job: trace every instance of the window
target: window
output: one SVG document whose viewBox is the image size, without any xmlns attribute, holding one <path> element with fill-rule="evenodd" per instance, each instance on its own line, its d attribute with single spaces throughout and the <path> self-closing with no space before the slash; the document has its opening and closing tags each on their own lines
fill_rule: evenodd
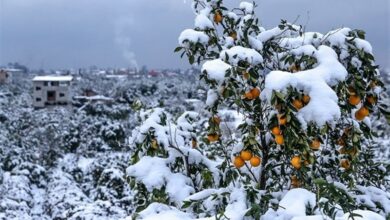
<svg viewBox="0 0 390 220">
<path fill-rule="evenodd" d="M 59 93 L 60 98 L 61 97 L 64 97 L 66 95 L 63 93 Z"/>
<path fill-rule="evenodd" d="M 61 82 L 60 81 L 59 86 L 64 87 L 69 86 L 69 82 Z"/>
<path fill-rule="evenodd" d="M 36 91 L 42 90 L 41 89 L 41 87 L 36 87 Z"/>
<path fill-rule="evenodd" d="M 41 98 L 36 98 L 36 101 L 39 102 L 41 101 Z"/>
<path fill-rule="evenodd" d="M 48 82 L 46 80 L 44 83 L 44 86 L 48 86 Z"/>
<path fill-rule="evenodd" d="M 59 82 L 55 81 L 53 82 L 51 82 L 51 86 L 59 86 Z"/>
<path fill-rule="evenodd" d="M 54 91 L 47 91 L 47 101 L 56 101 L 56 92 Z"/>
</svg>

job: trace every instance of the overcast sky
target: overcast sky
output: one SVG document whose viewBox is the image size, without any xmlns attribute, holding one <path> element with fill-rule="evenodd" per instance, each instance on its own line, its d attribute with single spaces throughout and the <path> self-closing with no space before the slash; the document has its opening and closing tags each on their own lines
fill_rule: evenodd
<svg viewBox="0 0 390 220">
<path fill-rule="evenodd" d="M 177 45 L 177 39 L 181 31 L 186 28 L 192 28 L 194 17 L 190 7 L 191 0 L 0 0 L 0 65 L 15 61 L 25 64 L 32 68 L 75 68 L 96 65 L 100 67 L 120 67 L 132 65 L 146 65 L 151 68 L 188 67 L 187 60 L 181 60 L 178 54 L 174 54 L 173 50 Z M 390 0 L 255 0 L 259 5 L 257 10 L 263 26 L 270 28 L 277 25 L 282 18 L 293 22 L 299 15 L 298 23 L 305 25 L 308 31 L 314 31 L 325 32 L 342 26 L 363 29 L 367 32 L 367 39 L 372 43 L 378 64 L 385 66 L 390 66 Z M 226 0 L 226 2 L 238 4 L 239 0 Z"/>
</svg>

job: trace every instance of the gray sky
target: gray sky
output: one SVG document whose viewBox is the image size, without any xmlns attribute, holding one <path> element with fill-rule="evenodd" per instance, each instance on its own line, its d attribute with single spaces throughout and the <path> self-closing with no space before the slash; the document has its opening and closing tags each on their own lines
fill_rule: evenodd
<svg viewBox="0 0 390 220">
<path fill-rule="evenodd" d="M 91 65 L 96 65 L 102 67 L 121 67 L 135 64 L 139 66 L 146 65 L 151 68 L 188 67 L 187 61 L 174 54 L 173 50 L 177 45 L 177 39 L 181 31 L 186 28 L 192 28 L 194 17 L 190 7 L 191 0 L 0 0 L 0 64 L 15 61 L 25 64 L 32 68 L 54 68 L 87 67 Z M 298 24 L 306 25 L 308 31 L 326 32 L 332 29 L 344 26 L 363 29 L 367 32 L 367 39 L 371 42 L 379 65 L 390 67 L 390 0 L 255 0 L 259 6 L 257 10 L 263 26 L 270 28 L 277 25 L 281 19 L 294 20 L 299 16 Z M 226 0 L 226 2 L 238 5 L 239 0 Z"/>
</svg>

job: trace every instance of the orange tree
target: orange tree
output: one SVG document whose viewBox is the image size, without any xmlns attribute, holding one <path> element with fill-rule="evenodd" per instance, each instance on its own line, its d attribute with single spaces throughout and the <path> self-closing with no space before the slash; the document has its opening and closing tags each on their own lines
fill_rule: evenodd
<svg viewBox="0 0 390 220">
<path fill-rule="evenodd" d="M 383 87 L 370 45 L 365 39 L 365 31 L 342 28 L 324 34 L 313 32 L 304 32 L 302 27 L 283 20 L 276 28 L 266 30 L 259 25 L 259 20 L 255 15 L 255 3 L 242 2 L 239 7 L 231 10 L 224 6 L 222 0 L 193 0 L 193 8 L 196 13 L 195 28 L 184 30 L 179 37 L 179 46 L 174 51 L 187 56 L 190 64 L 202 65 L 201 78 L 209 87 L 206 103 L 211 116 L 209 121 L 206 144 L 219 145 L 222 150 L 233 155 L 225 157 L 226 163 L 221 167 L 233 165 L 239 174 L 248 178 L 239 180 L 250 184 L 253 193 L 248 192 L 248 200 L 254 202 L 257 190 L 268 192 L 277 191 L 288 188 L 304 187 L 327 198 L 327 203 L 321 204 L 325 213 L 332 213 L 332 202 L 338 202 L 346 212 L 365 205 L 350 199 L 346 192 L 335 187 L 333 183 L 340 183 L 353 190 L 358 186 L 375 186 L 381 188 L 388 186 L 385 176 L 389 168 L 373 158 L 373 137 L 375 133 L 371 128 L 370 115 L 379 111 L 388 116 L 388 108 L 381 98 Z M 219 127 L 218 114 L 220 108 L 228 108 L 235 109 L 245 117 L 240 127 L 241 140 L 231 140 L 223 136 Z M 257 215 L 266 211 L 254 205 L 247 215 Z M 263 208 L 268 207 L 270 199 L 262 199 Z"/>
</svg>

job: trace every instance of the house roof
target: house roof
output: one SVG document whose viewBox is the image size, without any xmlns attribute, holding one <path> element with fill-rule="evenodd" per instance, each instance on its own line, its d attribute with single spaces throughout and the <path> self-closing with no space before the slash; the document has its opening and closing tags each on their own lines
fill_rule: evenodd
<svg viewBox="0 0 390 220">
<path fill-rule="evenodd" d="M 72 81 L 73 77 L 71 76 L 53 76 L 47 75 L 49 76 L 35 76 L 33 79 L 33 81 Z"/>
</svg>

